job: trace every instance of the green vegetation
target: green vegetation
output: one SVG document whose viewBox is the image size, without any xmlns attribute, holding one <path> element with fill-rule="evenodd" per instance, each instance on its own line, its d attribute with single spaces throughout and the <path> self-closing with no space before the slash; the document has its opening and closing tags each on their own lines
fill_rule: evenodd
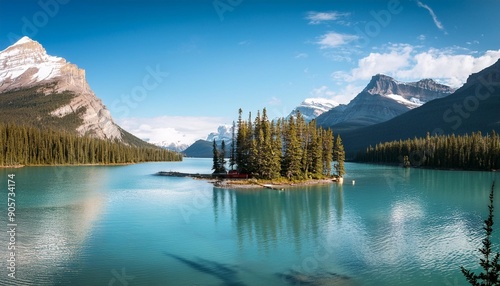
<svg viewBox="0 0 500 286">
<path fill-rule="evenodd" d="M 225 154 L 226 154 L 225 147 L 225 143 L 226 142 L 222 141 L 220 150 L 218 148 L 215 139 L 213 141 L 213 165 L 212 169 L 214 174 L 226 173 L 225 163 L 226 165 Z"/>
<path fill-rule="evenodd" d="M 180 154 L 150 145 L 150 147 L 141 147 L 126 145 L 122 143 L 92 138 L 88 136 L 80 137 L 74 134 L 63 131 L 55 131 L 48 129 L 41 129 L 29 126 L 19 126 L 11 124 L 0 124 L 0 162 L 0 166 L 31 165 L 81 164 L 112 164 L 133 163 L 151 161 L 178 161 L 183 159 Z"/>
<path fill-rule="evenodd" d="M 319 179 L 331 176 L 331 166 L 335 149 L 336 155 L 338 176 L 343 176 L 344 172 L 343 166 L 345 154 L 341 139 L 337 136 L 337 147 L 333 144 L 333 131 L 316 127 L 315 121 L 307 123 L 299 112 L 296 118 L 292 116 L 288 119 L 280 119 L 273 121 L 268 120 L 266 109 L 263 109 L 262 116 L 259 111 L 252 124 L 251 113 L 247 121 L 242 120 L 242 112 L 240 108 L 237 128 L 235 154 L 235 162 L 239 173 L 247 174 L 257 179 L 273 180 L 283 178 L 290 180 Z"/>
<path fill-rule="evenodd" d="M 48 84 L 46 85 L 25 89 L 6 92 L 1 94 L 0 99 L 0 122 L 31 126 L 45 129 L 62 130 L 70 132 L 76 130 L 83 122 L 80 117 L 85 111 L 84 107 L 78 110 L 61 118 L 48 115 L 53 111 L 62 106 L 69 104 L 74 95 L 73 93 L 67 91 L 60 93 L 53 91 L 55 84 Z M 47 96 L 41 90 L 49 92 Z"/>
<path fill-rule="evenodd" d="M 437 168 L 456 168 L 468 170 L 492 170 L 500 168 L 500 136 L 493 130 L 491 134 L 484 136 L 480 132 L 469 135 L 458 136 L 452 135 L 437 135 L 431 136 L 427 134 L 426 138 L 418 138 L 388 142 L 377 144 L 374 148 L 370 146 L 364 153 L 359 153 L 356 159 L 358 161 L 376 163 L 399 163 L 408 166 L 407 165 Z"/>
<path fill-rule="evenodd" d="M 485 225 L 483 229 L 486 231 L 486 237 L 482 241 L 482 246 L 479 250 L 483 256 L 480 260 L 479 264 L 483 268 L 484 272 L 477 274 L 461 266 L 461 271 L 471 285 L 478 286 L 500 285 L 500 265 L 499 263 L 500 253 L 497 252 L 493 257 L 492 248 L 492 243 L 490 239 L 493 231 L 492 227 L 494 223 L 493 221 L 494 203 L 494 184 L 493 182 L 489 197 L 489 207 L 488 205 L 489 213 L 488 218 L 484 221 Z"/>
</svg>

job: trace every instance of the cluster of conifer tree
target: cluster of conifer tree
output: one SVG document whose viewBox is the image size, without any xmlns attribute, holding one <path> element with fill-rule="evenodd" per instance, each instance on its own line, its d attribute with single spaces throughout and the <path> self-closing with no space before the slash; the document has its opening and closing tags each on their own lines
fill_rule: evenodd
<svg viewBox="0 0 500 286">
<path fill-rule="evenodd" d="M 229 165 L 232 170 L 236 166 L 238 173 L 247 174 L 255 178 L 264 179 L 275 179 L 283 177 L 292 180 L 328 177 L 332 175 L 332 161 L 337 161 L 335 168 L 339 177 L 344 175 L 344 164 L 345 154 L 341 139 L 338 135 L 335 145 L 333 132 L 329 129 L 318 128 L 314 120 L 307 123 L 300 113 L 287 119 L 269 120 L 265 108 L 262 113 L 258 112 L 254 120 L 252 120 L 251 112 L 247 121 L 242 120 L 242 112 L 240 108 L 237 126 L 237 133 L 231 144 Z M 216 160 L 216 153 L 214 152 L 214 163 Z M 217 148 L 214 142 L 214 150 Z M 233 130 L 236 129 L 233 123 Z"/>
<path fill-rule="evenodd" d="M 451 135 L 435 135 L 431 136 L 429 132 L 425 138 L 418 138 L 388 142 L 378 144 L 374 147 L 367 148 L 365 152 L 359 153 L 357 157 L 358 161 L 378 163 L 400 163 L 406 165 L 440 168 L 456 168 L 468 170 L 491 170 L 500 168 L 500 137 L 494 130 L 492 133 L 484 136 L 479 132 L 461 136 Z"/>
<path fill-rule="evenodd" d="M 88 137 L 89 136 L 81 137 L 65 132 L 61 132 L 50 130 L 43 130 L 34 127 L 20 126 L 9 124 L 0 124 L 0 166 L 29 165 L 80 164 L 108 164 L 131 163 L 151 161 L 178 161 L 182 160 L 182 156 L 178 153 L 152 146 L 150 147 L 143 147 L 131 146 L 116 142 Z"/>
</svg>

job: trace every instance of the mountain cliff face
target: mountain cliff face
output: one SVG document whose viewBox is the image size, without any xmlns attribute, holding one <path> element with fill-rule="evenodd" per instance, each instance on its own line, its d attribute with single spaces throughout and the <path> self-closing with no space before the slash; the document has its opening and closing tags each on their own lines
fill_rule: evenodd
<svg viewBox="0 0 500 286">
<path fill-rule="evenodd" d="M 399 82 L 388 76 L 379 74 L 374 76 L 364 90 L 360 93 L 347 105 L 334 108 L 318 117 L 317 121 L 319 125 L 333 127 L 339 130 L 349 130 L 371 125 L 389 120 L 434 99 L 441 98 L 450 94 L 455 90 L 447 86 L 437 83 L 431 79 L 426 79 L 416 82 L 405 83 Z"/>
<path fill-rule="evenodd" d="M 78 113 L 79 123 L 75 131 L 80 135 L 90 135 L 102 139 L 113 139 L 122 140 L 131 134 L 125 134 L 122 129 L 114 123 L 110 113 L 99 98 L 93 93 L 86 80 L 84 70 L 62 58 L 48 55 L 45 49 L 37 42 L 23 36 L 18 42 L 0 52 L 0 99 L 5 93 L 19 92 L 23 90 L 29 90 L 33 93 L 42 94 L 55 100 L 64 93 L 69 93 L 73 95 L 69 101 L 60 106 L 57 106 L 47 114 L 55 120 L 59 119 L 63 120 Z M 34 97 L 29 100 L 40 100 Z"/>
</svg>

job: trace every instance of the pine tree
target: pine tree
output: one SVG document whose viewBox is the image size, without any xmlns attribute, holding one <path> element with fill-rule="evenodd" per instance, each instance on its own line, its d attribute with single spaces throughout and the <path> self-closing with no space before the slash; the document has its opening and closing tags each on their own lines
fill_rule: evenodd
<svg viewBox="0 0 500 286">
<path fill-rule="evenodd" d="M 340 136 L 338 133 L 336 140 L 334 150 L 334 161 L 336 161 L 335 168 L 337 172 L 337 176 L 342 178 L 345 173 L 344 163 L 345 159 L 345 153 L 343 144 Z"/>
<path fill-rule="evenodd" d="M 472 271 L 468 270 L 461 266 L 461 271 L 471 285 L 478 286 L 483 285 L 487 286 L 494 285 L 500 285 L 500 265 L 499 263 L 500 253 L 497 252 L 492 258 L 492 243 L 490 239 L 493 229 L 494 198 L 494 187 L 495 183 L 493 181 L 489 197 L 489 206 L 488 204 L 489 213 L 488 218 L 484 222 L 485 224 L 484 229 L 486 232 L 486 237 L 482 241 L 482 246 L 479 250 L 483 256 L 480 260 L 480 265 L 484 271 L 478 274 L 473 273 Z"/>
<path fill-rule="evenodd" d="M 231 143 L 230 156 L 229 167 L 233 170 L 236 163 L 236 136 L 235 138 L 236 125 L 234 121 L 233 120 L 232 129 L 232 136 Z"/>
<path fill-rule="evenodd" d="M 302 179 L 301 165 L 302 153 L 301 144 L 298 137 L 297 129 L 294 117 L 290 116 L 284 135 L 285 141 L 285 152 L 283 160 L 284 162 L 282 170 L 285 172 L 284 176 L 290 180 L 295 179 Z"/>
<path fill-rule="evenodd" d="M 221 143 L 221 148 L 219 152 L 218 153 L 218 157 L 219 165 L 218 163 L 219 168 L 218 173 L 226 173 L 226 163 L 227 163 L 225 159 L 226 150 L 225 146 L 225 142 L 223 139 Z"/>
<path fill-rule="evenodd" d="M 323 154 L 322 159 L 323 171 L 323 175 L 328 176 L 326 177 L 331 176 L 331 165 L 333 158 L 333 150 L 334 146 L 333 141 L 333 135 L 332 131 L 329 129 L 327 130 L 322 132 L 323 134 L 322 138 L 323 146 Z"/>
<path fill-rule="evenodd" d="M 212 167 L 213 173 L 219 173 L 221 166 L 220 168 L 219 152 L 215 139 L 213 141 L 213 165 Z"/>
</svg>

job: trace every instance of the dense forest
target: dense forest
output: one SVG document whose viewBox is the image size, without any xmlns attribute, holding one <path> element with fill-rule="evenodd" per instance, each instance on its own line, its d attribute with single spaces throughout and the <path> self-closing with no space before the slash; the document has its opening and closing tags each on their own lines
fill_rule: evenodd
<svg viewBox="0 0 500 286">
<path fill-rule="evenodd" d="M 10 124 L 0 124 L 0 162 L 0 166 L 31 165 L 81 164 L 109 164 L 132 163 L 151 161 L 178 161 L 182 160 L 182 156 L 178 153 L 162 149 L 152 145 L 149 147 L 139 147 L 127 145 L 122 143 L 88 137 L 89 136 L 80 137 L 65 131 L 42 130 L 38 128 L 25 126 L 21 126 Z"/>
<path fill-rule="evenodd" d="M 454 135 L 435 135 L 431 136 L 429 132 L 425 138 L 418 138 L 388 142 L 378 144 L 374 147 L 370 146 L 366 151 L 358 154 L 356 161 L 375 163 L 398 163 L 404 166 L 417 166 L 437 168 L 454 168 L 468 170 L 494 170 L 500 168 L 500 137 L 494 130 L 492 133 L 485 136 L 480 132 L 469 135 L 458 136 Z"/>
<path fill-rule="evenodd" d="M 335 167 L 336 175 L 341 177 L 345 174 L 344 167 L 345 152 L 340 136 L 336 137 L 335 145 L 333 132 L 329 129 L 318 128 L 314 120 L 308 123 L 304 119 L 299 112 L 296 117 L 291 116 L 287 119 L 269 120 L 265 109 L 252 120 L 251 112 L 247 121 L 242 119 L 242 111 L 240 108 L 237 126 L 233 123 L 233 134 L 236 129 L 238 134 L 234 135 L 230 147 L 230 156 L 229 165 L 232 170 L 236 169 L 239 173 L 246 174 L 259 179 L 271 179 L 286 178 L 290 180 L 317 179 L 332 176 L 332 162 L 336 161 Z M 216 173 L 225 171 L 225 159 L 219 154 L 224 154 L 226 147 L 224 141 L 219 150 L 214 141 L 214 164 L 213 169 Z"/>
</svg>

